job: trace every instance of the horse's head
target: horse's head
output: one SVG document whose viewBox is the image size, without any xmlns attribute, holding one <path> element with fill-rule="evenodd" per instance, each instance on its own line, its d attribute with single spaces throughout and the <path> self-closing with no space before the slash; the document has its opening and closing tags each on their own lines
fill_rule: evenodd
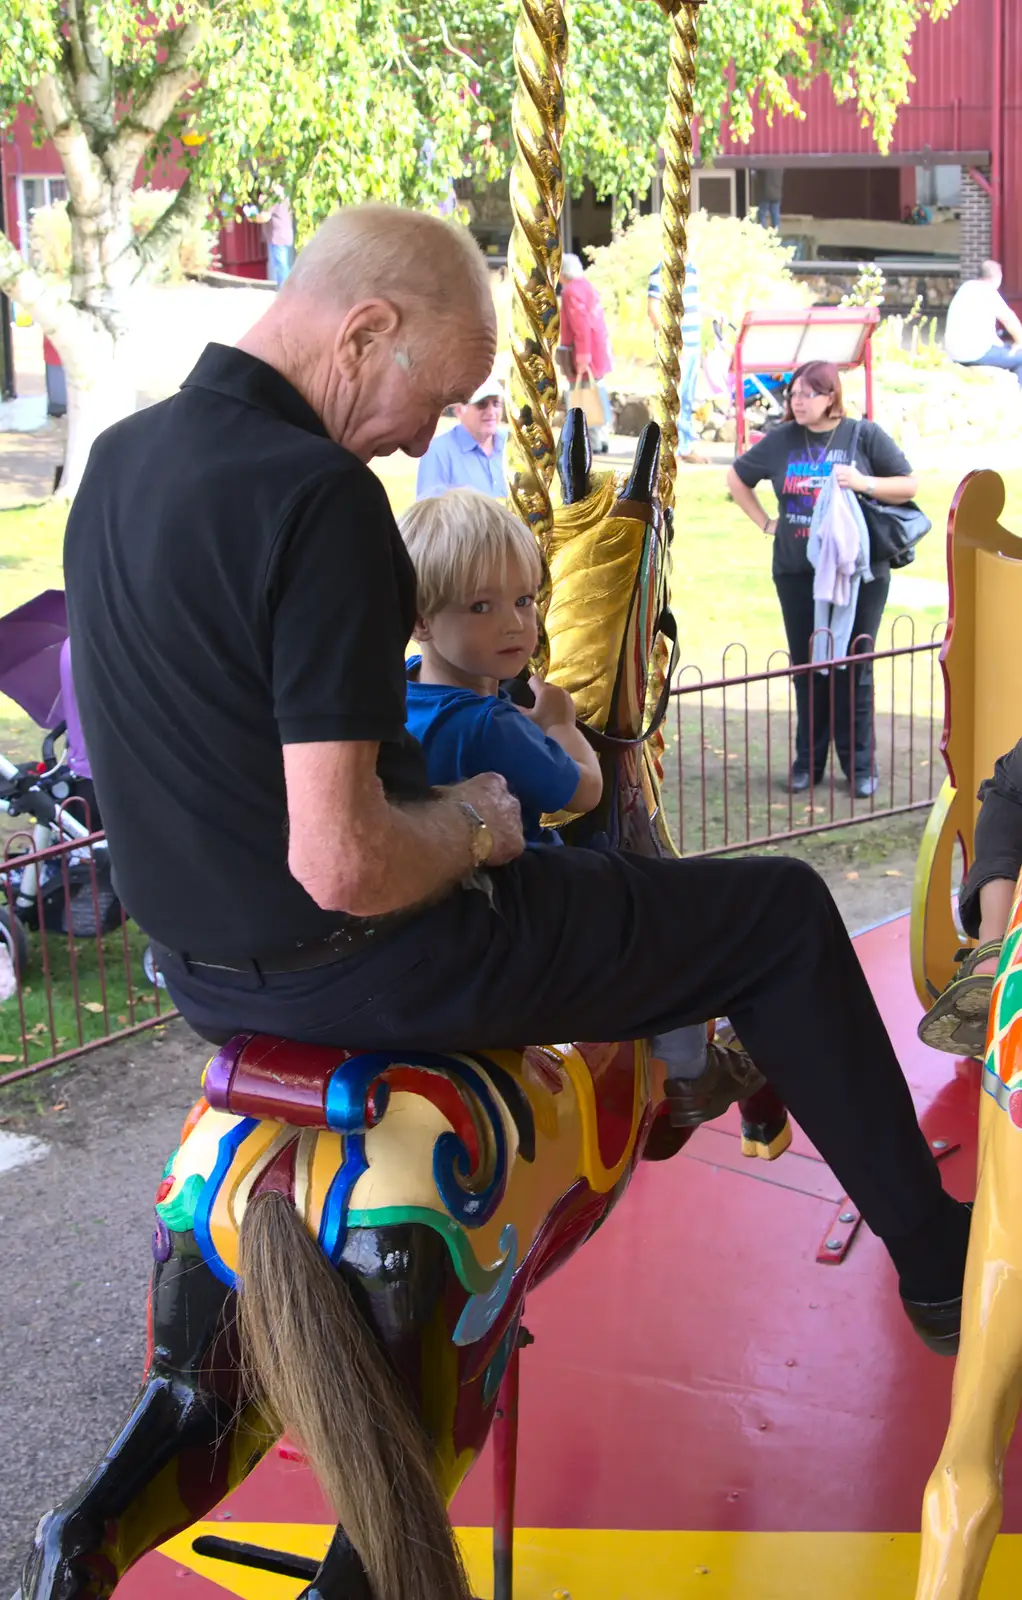
<svg viewBox="0 0 1022 1600">
<path fill-rule="evenodd" d="M 668 679 L 657 643 L 665 636 L 673 640 L 674 630 L 668 603 L 669 535 L 656 493 L 661 430 L 650 422 L 639 440 L 632 471 L 620 494 L 613 472 L 592 470 L 589 442 L 583 412 L 569 411 L 559 449 L 558 466 L 564 504 L 556 510 L 548 552 L 552 590 L 547 622 L 550 650 L 549 680 L 571 692 L 579 716 L 600 753 L 606 781 L 602 806 L 577 825 L 577 837 L 604 836 L 609 843 L 661 854 L 665 845 L 649 824 L 659 805 L 656 766 L 646 758 L 649 742 L 656 739 L 665 710 Z"/>
</svg>

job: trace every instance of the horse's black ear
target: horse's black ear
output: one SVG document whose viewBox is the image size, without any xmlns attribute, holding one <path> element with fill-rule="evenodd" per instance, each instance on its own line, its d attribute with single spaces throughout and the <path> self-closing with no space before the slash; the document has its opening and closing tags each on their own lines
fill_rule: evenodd
<svg viewBox="0 0 1022 1600">
<path fill-rule="evenodd" d="M 571 408 L 567 413 L 559 444 L 557 465 L 564 503 L 571 504 L 585 499 L 590 492 L 590 475 L 592 456 L 585 414 L 581 408 Z"/>
<path fill-rule="evenodd" d="M 622 492 L 622 499 L 650 505 L 654 504 L 656 494 L 661 444 L 661 429 L 654 420 L 645 426 L 639 440 L 630 477 Z"/>
</svg>

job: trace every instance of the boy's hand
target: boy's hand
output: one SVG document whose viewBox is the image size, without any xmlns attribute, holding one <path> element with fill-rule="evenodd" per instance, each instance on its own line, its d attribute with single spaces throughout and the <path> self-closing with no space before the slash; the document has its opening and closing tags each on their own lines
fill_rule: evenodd
<svg viewBox="0 0 1022 1600">
<path fill-rule="evenodd" d="M 535 705 L 531 708 L 518 707 L 520 711 L 547 733 L 554 727 L 574 727 L 576 720 L 576 711 L 571 697 L 566 690 L 546 682 L 534 674 L 528 681 L 535 698 Z"/>
<path fill-rule="evenodd" d="M 516 797 L 511 793 L 503 776 L 491 772 L 477 775 L 445 790 L 452 798 L 469 802 L 486 824 L 493 838 L 493 846 L 487 865 L 494 867 L 508 863 L 522 854 L 525 848 L 520 805 Z"/>
</svg>

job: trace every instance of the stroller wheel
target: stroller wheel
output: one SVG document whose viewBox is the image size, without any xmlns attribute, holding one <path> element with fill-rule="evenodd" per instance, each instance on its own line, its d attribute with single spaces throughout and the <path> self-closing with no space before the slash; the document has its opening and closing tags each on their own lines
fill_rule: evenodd
<svg viewBox="0 0 1022 1600">
<path fill-rule="evenodd" d="M 29 964 L 29 945 L 27 931 L 17 915 L 5 908 L 0 908 L 0 950 L 6 951 L 13 972 L 19 975 L 23 975 Z"/>
<path fill-rule="evenodd" d="M 166 990 L 166 985 L 165 979 L 156 964 L 154 953 L 151 944 L 147 944 L 144 951 L 142 960 L 143 968 L 146 978 L 151 985 Z"/>
</svg>

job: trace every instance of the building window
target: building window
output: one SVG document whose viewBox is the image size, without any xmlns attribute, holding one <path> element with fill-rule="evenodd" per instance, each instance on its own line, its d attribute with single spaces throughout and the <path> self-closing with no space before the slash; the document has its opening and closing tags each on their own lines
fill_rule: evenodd
<svg viewBox="0 0 1022 1600">
<path fill-rule="evenodd" d="M 17 185 L 19 236 L 23 255 L 27 258 L 31 220 L 37 210 L 48 205 L 68 200 L 68 187 L 66 179 L 62 176 L 33 175 L 19 177 Z"/>
<path fill-rule="evenodd" d="M 717 170 L 706 172 L 696 170 L 692 175 L 692 191 L 691 202 L 692 210 L 702 210 L 714 216 L 733 216 L 736 212 L 736 195 L 735 174 L 734 170 Z"/>
<path fill-rule="evenodd" d="M 958 209 L 962 203 L 962 168 L 957 165 L 942 164 L 929 167 L 916 167 L 916 193 L 918 203 L 931 207 Z"/>
</svg>

